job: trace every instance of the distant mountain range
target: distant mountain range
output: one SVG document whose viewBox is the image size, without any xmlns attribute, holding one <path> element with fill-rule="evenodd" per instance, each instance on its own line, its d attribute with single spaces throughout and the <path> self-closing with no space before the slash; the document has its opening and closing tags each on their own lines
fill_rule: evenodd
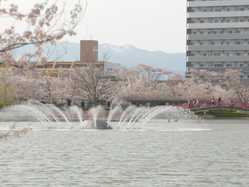
<svg viewBox="0 0 249 187">
<path fill-rule="evenodd" d="M 171 71 L 182 73 L 186 71 L 185 62 L 185 53 L 168 53 L 161 51 L 151 51 L 137 48 L 131 45 L 120 46 L 108 44 L 100 44 L 99 49 L 99 60 L 106 60 L 111 62 L 120 64 L 126 67 L 131 67 L 135 66 L 139 64 L 144 64 L 153 66 L 159 68 L 165 68 Z M 52 62 L 52 60 L 61 61 L 78 61 L 80 58 L 80 48 L 79 43 L 62 42 L 57 44 L 56 46 L 51 45 L 47 45 L 44 47 L 47 55 Z M 21 48 L 14 51 L 14 56 L 18 57 L 22 54 L 28 51 L 32 51 L 32 46 Z"/>
</svg>

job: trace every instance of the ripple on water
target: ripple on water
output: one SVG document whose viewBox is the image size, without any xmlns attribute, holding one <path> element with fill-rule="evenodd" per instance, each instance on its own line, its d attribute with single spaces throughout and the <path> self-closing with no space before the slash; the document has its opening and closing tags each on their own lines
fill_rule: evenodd
<svg viewBox="0 0 249 187">
<path fill-rule="evenodd" d="M 106 187 L 113 186 L 205 186 L 248 186 L 249 182 L 248 174 L 249 172 L 249 163 L 248 159 L 249 151 L 249 127 L 243 124 L 230 125 L 226 127 L 226 124 L 216 122 L 217 126 L 207 124 L 204 129 L 190 127 L 190 129 L 185 128 L 180 131 L 152 131 L 148 130 L 142 131 L 105 131 L 75 130 L 65 131 L 63 130 L 35 131 L 23 137 L 10 139 L 6 141 L 0 141 L 0 173 L 0 182 L 2 186 L 102 186 Z"/>
</svg>

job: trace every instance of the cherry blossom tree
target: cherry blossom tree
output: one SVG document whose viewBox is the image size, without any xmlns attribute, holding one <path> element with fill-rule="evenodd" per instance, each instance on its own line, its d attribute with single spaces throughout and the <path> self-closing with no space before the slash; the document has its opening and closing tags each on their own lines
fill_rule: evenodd
<svg viewBox="0 0 249 187">
<path fill-rule="evenodd" d="M 115 82 L 116 81 L 112 81 L 109 77 L 105 77 L 103 69 L 95 64 L 88 64 L 87 66 L 73 69 L 70 76 L 71 77 L 72 85 L 74 85 L 73 91 L 77 93 L 76 95 L 77 95 L 82 99 L 90 101 L 94 103 L 98 103 L 98 101 L 104 100 L 108 100 L 113 97 L 111 96 L 114 94 Z"/>
<path fill-rule="evenodd" d="M 186 92 L 190 97 L 187 99 L 196 99 L 200 98 L 204 99 L 208 99 L 212 97 L 217 98 L 221 98 L 225 101 L 228 102 L 232 100 L 240 102 L 244 102 L 248 100 L 248 96 L 247 91 L 248 85 L 243 83 L 241 79 L 241 72 L 235 69 L 227 69 L 222 72 L 217 72 L 202 70 L 197 70 L 192 72 L 192 78 L 189 78 L 184 81 L 185 86 L 184 88 L 184 85 L 179 86 L 183 88 L 187 91 Z"/>
<path fill-rule="evenodd" d="M 0 55 L 1 61 L 15 63 L 15 60 L 11 59 L 11 51 L 15 49 L 29 45 L 33 45 L 36 49 L 34 55 L 28 54 L 24 54 L 25 57 L 20 60 L 26 62 L 31 58 L 37 59 L 39 56 L 40 61 L 44 61 L 43 50 L 42 45 L 49 42 L 53 44 L 59 40 L 67 36 L 75 35 L 75 30 L 80 21 L 87 6 L 87 2 L 82 0 L 73 0 L 69 1 L 63 0 L 59 1 L 55 0 L 34 0 L 34 4 L 25 6 L 21 4 L 26 2 L 22 0 L 18 3 L 12 0 L 0 0 L 0 10 L 1 22 L 7 24 L 3 24 L 0 30 Z"/>
<path fill-rule="evenodd" d="M 62 79 L 45 76 L 38 70 L 35 68 L 36 66 L 34 62 L 39 63 L 38 62 L 42 63 L 46 62 L 46 57 L 43 50 L 43 45 L 47 43 L 54 44 L 58 41 L 68 36 L 72 36 L 76 34 L 75 31 L 77 26 L 82 19 L 87 7 L 87 0 L 73 0 L 69 1 L 65 0 L 34 0 L 33 3 L 27 4 L 26 0 L 0 0 L 0 13 L 2 26 L 0 29 L 0 61 L 2 69 L 0 73 L 1 78 L 0 81 L 0 102 L 6 103 L 7 99 L 14 98 L 17 102 L 30 99 L 45 100 L 48 102 L 52 102 L 57 99 L 67 97 L 68 92 L 68 84 L 64 84 L 69 82 Z M 18 59 L 12 56 L 14 50 L 28 45 L 32 45 L 32 52 L 26 52 Z"/>
<path fill-rule="evenodd" d="M 170 100 L 173 96 L 175 100 L 174 94 L 171 83 L 173 83 L 169 80 L 172 80 L 177 77 L 173 73 L 163 69 L 155 68 L 150 66 L 144 65 L 138 65 L 138 66 L 132 69 L 127 69 L 122 72 L 120 72 L 120 80 L 122 80 L 119 89 L 117 93 L 120 98 L 128 100 Z"/>
</svg>

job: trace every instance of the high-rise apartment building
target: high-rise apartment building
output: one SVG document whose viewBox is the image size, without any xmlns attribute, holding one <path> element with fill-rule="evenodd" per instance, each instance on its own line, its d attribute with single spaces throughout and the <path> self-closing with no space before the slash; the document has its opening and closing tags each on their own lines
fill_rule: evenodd
<svg viewBox="0 0 249 187">
<path fill-rule="evenodd" d="M 187 0 L 187 76 L 191 77 L 191 70 L 207 70 L 211 71 L 222 72 L 227 69 L 238 69 L 240 72 L 241 79 L 249 79 L 249 0 Z"/>
</svg>

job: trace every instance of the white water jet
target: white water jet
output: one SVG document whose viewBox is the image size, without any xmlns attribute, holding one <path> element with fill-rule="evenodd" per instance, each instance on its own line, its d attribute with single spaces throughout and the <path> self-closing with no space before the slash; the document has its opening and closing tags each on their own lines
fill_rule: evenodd
<svg viewBox="0 0 249 187">
<path fill-rule="evenodd" d="M 117 112 L 121 112 L 122 114 L 123 110 L 122 108 L 119 104 L 118 106 L 114 107 L 114 109 L 112 109 L 109 113 L 107 120 L 108 125 L 110 123 L 111 123 L 112 120 L 114 116 Z"/>
<path fill-rule="evenodd" d="M 142 113 L 147 109 L 143 107 L 141 108 L 137 108 L 135 111 L 127 124 L 128 129 L 132 123 L 137 121 L 134 120 L 138 118 L 137 117 L 141 115 L 141 113 Z"/>
<path fill-rule="evenodd" d="M 137 109 L 137 107 L 133 106 L 135 107 L 129 108 L 131 109 L 127 111 L 125 116 L 124 117 L 122 121 L 120 121 L 119 125 L 121 127 L 120 125 L 122 124 L 122 125 L 128 122 L 129 122 L 129 121 L 133 115 L 134 113 Z"/>
<path fill-rule="evenodd" d="M 62 110 L 55 106 L 56 105 L 51 105 L 52 110 L 56 111 L 64 120 L 69 126 L 72 126 L 72 124 L 67 117 L 62 111 Z"/>
<path fill-rule="evenodd" d="M 141 120 L 145 112 L 146 114 L 147 111 L 151 111 L 150 110 L 149 108 L 145 108 L 142 110 L 141 111 L 134 119 L 129 125 L 129 129 L 130 128 L 135 125 L 135 124 Z"/>
<path fill-rule="evenodd" d="M 144 120 L 144 118 L 145 118 L 150 114 L 154 112 L 154 111 L 159 109 L 161 106 L 156 106 L 158 107 L 149 108 L 148 111 L 143 114 L 140 118 L 140 120 Z"/>
<path fill-rule="evenodd" d="M 143 107 L 137 107 L 133 105 L 128 106 L 124 110 L 121 105 L 117 105 L 109 111 L 109 115 L 106 115 L 106 111 L 102 106 L 98 106 L 90 109 L 88 112 L 90 114 L 89 118 L 83 119 L 83 115 L 81 110 L 79 107 L 75 106 L 62 110 L 54 105 L 50 104 L 43 104 L 39 102 L 29 102 L 28 104 L 16 105 L 17 106 L 8 107 L 1 112 L 7 111 L 7 113 L 12 114 L 11 111 L 15 110 L 19 113 L 24 115 L 20 117 L 20 120 L 30 120 L 30 116 L 31 117 L 40 122 L 46 124 L 58 124 L 58 122 L 65 122 L 67 126 L 72 128 L 72 122 L 78 121 L 79 127 L 90 128 L 104 129 L 115 128 L 115 129 L 120 128 L 122 129 L 141 128 L 146 125 L 148 125 L 150 121 L 154 119 L 159 118 L 165 121 L 165 122 L 176 121 L 183 119 L 197 119 L 193 113 L 188 110 L 177 107 L 169 106 Z M 25 119 L 22 117 L 26 117 Z"/>
<path fill-rule="evenodd" d="M 70 107 L 70 110 L 76 113 L 77 116 L 79 120 L 80 124 L 83 124 L 82 110 L 78 107 L 76 106 L 72 106 L 74 107 Z"/>
<path fill-rule="evenodd" d="M 118 126 L 120 126 L 125 120 L 125 119 L 128 115 L 129 114 L 134 110 L 136 109 L 136 106 L 132 105 L 128 107 L 123 111 L 123 112 L 120 118 L 120 122 L 119 120 Z"/>
<path fill-rule="evenodd" d="M 33 105 L 31 106 L 38 107 L 37 109 L 43 112 L 48 118 L 51 117 L 53 121 L 54 120 L 56 123 L 59 122 L 59 120 L 55 115 L 51 108 L 50 109 L 50 105 L 44 105 L 40 103 L 40 104 L 36 106 Z"/>
<path fill-rule="evenodd" d="M 93 122 L 94 128 L 97 128 L 97 122 L 100 111 L 101 111 L 104 109 L 100 106 L 96 106 L 98 107 L 91 108 L 89 112 L 91 113 Z"/>
<path fill-rule="evenodd" d="M 13 109 L 18 111 L 20 113 L 24 113 L 25 115 L 25 112 L 33 117 L 40 122 L 47 121 L 47 122 L 51 122 L 49 118 L 41 111 L 35 107 L 31 105 L 19 105 L 11 107 L 10 106 L 9 110 Z"/>
</svg>

